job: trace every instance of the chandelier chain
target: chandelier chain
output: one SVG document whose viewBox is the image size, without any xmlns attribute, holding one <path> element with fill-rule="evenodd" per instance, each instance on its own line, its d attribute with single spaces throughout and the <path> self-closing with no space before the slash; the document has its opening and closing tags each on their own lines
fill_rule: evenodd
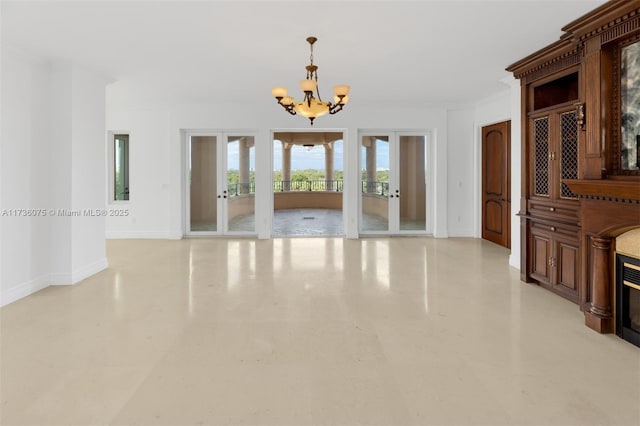
<svg viewBox="0 0 640 426">
<path fill-rule="evenodd" d="M 318 98 L 318 100 L 322 102 L 322 100 L 320 94 L 319 88 L 318 77 L 317 68 L 315 71 L 316 90 L 316 94 Z"/>
</svg>

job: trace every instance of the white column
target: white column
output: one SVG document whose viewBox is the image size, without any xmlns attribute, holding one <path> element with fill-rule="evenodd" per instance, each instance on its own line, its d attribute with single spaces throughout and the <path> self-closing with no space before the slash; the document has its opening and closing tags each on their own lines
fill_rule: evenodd
<svg viewBox="0 0 640 426">
<path fill-rule="evenodd" d="M 291 150 L 293 145 L 282 141 L 282 171 L 283 191 L 290 191 L 291 171 Z"/>
<path fill-rule="evenodd" d="M 51 208 L 68 212 L 71 216 L 57 212 L 52 219 L 51 242 L 51 270 L 49 276 L 52 284 L 74 284 L 107 267 L 105 247 L 105 216 L 90 213 L 99 210 L 106 211 L 106 186 L 104 169 L 106 161 L 105 146 L 105 80 L 67 61 L 57 61 L 52 65 L 51 80 L 51 142 L 54 147 L 51 160 L 58 166 L 48 185 L 54 197 Z"/>
<path fill-rule="evenodd" d="M 326 186 L 326 190 L 336 190 L 333 180 L 334 180 L 334 145 L 333 147 L 334 142 L 324 143 L 325 153 L 325 172 Z"/>
<path fill-rule="evenodd" d="M 370 190 L 369 182 L 375 182 L 377 179 L 377 170 L 376 147 L 376 139 L 372 136 L 367 137 L 366 154 L 366 161 L 367 173 L 366 177 L 367 181 L 367 192 L 371 191 Z M 375 192 L 375 187 L 373 189 Z"/>
<path fill-rule="evenodd" d="M 253 146 L 254 138 L 250 136 L 241 138 L 239 142 L 239 184 L 238 193 L 250 193 L 249 183 L 250 185 L 250 148 Z"/>
</svg>

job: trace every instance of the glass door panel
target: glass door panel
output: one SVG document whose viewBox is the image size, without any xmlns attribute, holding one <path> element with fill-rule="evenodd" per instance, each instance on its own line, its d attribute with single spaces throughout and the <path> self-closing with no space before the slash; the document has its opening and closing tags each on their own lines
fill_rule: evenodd
<svg viewBox="0 0 640 426">
<path fill-rule="evenodd" d="M 370 136 L 361 136 L 361 180 L 362 184 L 361 193 L 361 231 L 366 233 L 389 232 L 390 216 L 389 202 L 390 174 L 390 139 L 389 135 L 379 136 L 374 135 Z"/>
<path fill-rule="evenodd" d="M 364 234 L 423 234 L 429 232 L 428 195 L 429 168 L 428 163 L 428 138 L 426 133 L 391 132 L 387 134 L 373 133 L 360 135 L 361 177 L 362 184 L 360 201 L 361 211 L 360 232 Z"/>
<path fill-rule="evenodd" d="M 400 185 L 399 212 L 399 231 L 426 231 L 427 227 L 426 214 L 427 176 L 426 169 L 426 136 L 401 135 L 399 138 L 399 161 L 401 166 L 398 168 Z"/>
<path fill-rule="evenodd" d="M 218 183 L 217 178 L 217 136 L 207 135 L 209 136 L 191 136 L 189 144 L 189 196 L 189 223 L 191 232 L 216 232 L 218 228 L 218 216 L 217 187 Z"/>
<path fill-rule="evenodd" d="M 227 136 L 227 165 L 226 169 L 227 198 L 223 199 L 226 205 L 227 230 L 231 233 L 255 233 L 255 136 Z"/>
</svg>

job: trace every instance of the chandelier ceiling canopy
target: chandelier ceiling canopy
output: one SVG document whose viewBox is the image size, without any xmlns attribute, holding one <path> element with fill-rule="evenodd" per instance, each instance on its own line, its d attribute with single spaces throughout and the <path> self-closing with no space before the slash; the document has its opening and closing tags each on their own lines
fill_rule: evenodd
<svg viewBox="0 0 640 426">
<path fill-rule="evenodd" d="M 300 81 L 300 87 L 304 94 L 304 98 L 301 102 L 296 102 L 293 97 L 287 95 L 288 91 L 286 87 L 272 87 L 272 94 L 283 108 L 292 115 L 299 114 L 308 118 L 312 126 L 315 118 L 327 114 L 334 114 L 342 110 L 349 100 L 350 85 L 340 85 L 334 86 L 334 102 L 325 102 L 321 99 L 318 86 L 317 67 L 313 62 L 313 46 L 317 39 L 316 37 L 309 37 L 306 39 L 310 46 L 310 64 L 306 66 L 306 79 Z"/>
</svg>

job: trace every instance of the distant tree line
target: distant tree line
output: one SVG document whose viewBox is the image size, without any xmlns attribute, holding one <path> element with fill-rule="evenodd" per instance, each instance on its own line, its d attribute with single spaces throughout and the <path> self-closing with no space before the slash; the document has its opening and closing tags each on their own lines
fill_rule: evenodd
<svg viewBox="0 0 640 426">
<path fill-rule="evenodd" d="M 291 175 L 291 181 L 313 181 L 326 180 L 325 171 L 316 169 L 305 169 L 303 170 L 292 170 Z M 229 184 L 239 183 L 239 170 L 228 170 L 227 175 L 227 179 Z M 282 172 L 278 170 L 273 172 L 273 181 L 282 181 Z M 343 180 L 343 171 L 335 171 L 333 180 Z M 250 171 L 250 180 L 255 182 L 255 171 Z"/>
<path fill-rule="evenodd" d="M 291 181 L 315 181 L 326 180 L 325 171 L 317 169 L 305 169 L 303 170 L 292 170 L 291 175 Z M 228 170 L 227 175 L 228 183 L 232 184 L 239 183 L 239 170 Z M 388 182 L 389 178 L 388 170 L 376 170 L 376 182 Z M 334 171 L 334 178 L 331 180 L 343 180 L 344 174 L 342 170 Z M 273 172 L 273 181 L 282 181 L 282 172 L 278 170 Z M 250 180 L 251 182 L 255 181 L 255 171 L 250 171 Z M 367 178 L 366 171 L 362 170 L 362 180 L 365 182 Z"/>
</svg>

